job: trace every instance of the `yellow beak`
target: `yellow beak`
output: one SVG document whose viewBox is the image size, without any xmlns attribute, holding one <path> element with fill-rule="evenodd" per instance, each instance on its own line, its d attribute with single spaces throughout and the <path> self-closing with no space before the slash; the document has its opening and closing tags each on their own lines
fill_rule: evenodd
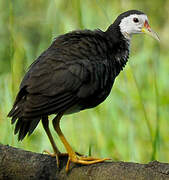
<svg viewBox="0 0 169 180">
<path fill-rule="evenodd" d="M 159 37 L 158 37 L 157 33 L 152 30 L 147 21 L 145 21 L 144 26 L 141 31 L 146 34 L 150 36 L 159 41 L 160 41 Z"/>
</svg>

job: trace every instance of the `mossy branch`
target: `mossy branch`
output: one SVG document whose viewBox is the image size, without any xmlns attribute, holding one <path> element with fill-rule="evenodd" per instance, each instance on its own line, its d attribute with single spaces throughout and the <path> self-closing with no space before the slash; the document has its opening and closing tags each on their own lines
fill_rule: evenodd
<svg viewBox="0 0 169 180">
<path fill-rule="evenodd" d="M 51 180 L 124 180 L 168 180 L 169 178 L 169 163 L 162 163 L 155 161 L 151 162 L 147 164 L 141 164 L 129 162 L 109 162 L 101 163 L 90 165 L 84 166 L 86 165 L 79 165 L 71 163 L 70 169 L 67 174 L 65 170 L 67 159 L 68 158 L 64 157 L 60 159 L 60 168 L 57 168 L 56 164 L 56 160 L 48 155 L 36 153 L 25 151 L 20 149 L 5 145 L 0 145 L 0 179 L 5 180 L 5 179 L 16 180 L 46 180 L 50 179 Z"/>
</svg>

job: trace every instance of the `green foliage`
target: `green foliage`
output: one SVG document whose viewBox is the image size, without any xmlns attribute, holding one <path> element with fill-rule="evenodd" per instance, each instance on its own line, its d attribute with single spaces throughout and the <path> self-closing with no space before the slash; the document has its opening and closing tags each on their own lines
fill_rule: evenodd
<svg viewBox="0 0 169 180">
<path fill-rule="evenodd" d="M 168 79 L 169 63 L 168 58 L 169 54 L 168 17 L 169 13 L 168 9 L 169 5 L 169 1 L 165 0 L 161 1 L 136 1 L 132 0 L 128 1 L 80 0 L 54 0 L 50 1 L 42 0 L 17 0 L 13 1 L 9 0 L 4 1 L 0 0 L 0 35 L 1 39 L 0 44 L 0 143 L 7 144 L 33 151 L 40 152 L 47 148 L 52 149 L 41 124 L 30 137 L 25 138 L 23 142 L 18 142 L 16 137 L 13 133 L 14 127 L 10 125 L 10 120 L 6 116 L 11 108 L 19 88 L 19 85 L 28 67 L 39 54 L 49 46 L 54 37 L 75 29 L 82 29 L 86 28 L 91 29 L 99 28 L 105 30 L 114 20 L 118 14 L 129 9 L 139 9 L 145 12 L 149 17 L 150 23 L 153 29 L 158 32 L 161 39 L 160 44 L 149 37 L 140 35 L 133 37 L 130 58 L 125 70 L 120 74 L 115 83 L 111 94 L 106 101 L 96 108 L 64 117 L 61 123 L 63 131 L 68 140 L 75 150 L 84 154 L 91 154 L 97 156 L 110 157 L 116 160 L 147 162 L 153 159 L 164 161 L 169 161 L 169 121 L 169 96 L 168 92 L 169 86 Z M 51 127 L 54 136 L 61 151 L 65 151 L 59 139 L 54 131 Z"/>
</svg>

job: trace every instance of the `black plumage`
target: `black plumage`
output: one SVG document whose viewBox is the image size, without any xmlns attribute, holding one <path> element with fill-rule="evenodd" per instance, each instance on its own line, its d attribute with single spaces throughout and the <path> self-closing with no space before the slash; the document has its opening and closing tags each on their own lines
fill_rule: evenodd
<svg viewBox="0 0 169 180">
<path fill-rule="evenodd" d="M 21 83 L 20 90 L 18 94 L 12 110 L 11 111 L 8 116 L 12 118 L 12 124 L 17 120 L 15 131 L 15 133 L 19 132 L 19 140 L 23 139 L 27 133 L 31 134 L 43 115 L 57 114 L 59 112 L 69 111 L 73 105 L 72 112 L 94 107 L 103 102 L 110 92 L 113 84 L 116 77 L 126 64 L 129 53 L 129 44 L 121 34 L 117 25 L 120 21 L 117 19 L 114 24 L 111 25 L 106 32 L 99 30 L 89 31 L 91 30 L 74 31 L 60 36 L 56 38 L 48 49 L 40 55 L 37 59 L 29 68 L 29 69 Z"/>
<path fill-rule="evenodd" d="M 145 14 L 136 10 L 132 10 L 124 13 L 119 16 L 112 25 L 111 24 L 105 32 L 98 29 L 93 31 L 89 30 L 83 30 L 75 31 L 59 36 L 52 42 L 51 46 L 38 57 L 29 68 L 29 69 L 22 81 L 19 92 L 12 109 L 7 116 L 12 117 L 12 124 L 16 122 L 15 133 L 19 133 L 18 139 L 21 140 L 28 134 L 30 135 L 36 127 L 41 119 L 45 119 L 52 114 L 67 114 L 77 112 L 88 108 L 92 108 L 103 102 L 109 94 L 116 78 L 125 65 L 129 56 L 129 40 L 125 38 L 123 34 L 121 33 L 119 25 L 122 19 L 132 14 Z"/>
</svg>

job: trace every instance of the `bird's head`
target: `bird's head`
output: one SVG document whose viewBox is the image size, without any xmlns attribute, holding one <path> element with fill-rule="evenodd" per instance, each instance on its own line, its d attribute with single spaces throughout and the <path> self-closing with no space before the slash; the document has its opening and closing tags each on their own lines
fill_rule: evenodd
<svg viewBox="0 0 169 180">
<path fill-rule="evenodd" d="M 130 39 L 132 38 L 130 37 L 134 34 L 144 33 L 149 35 L 153 37 L 155 39 L 159 41 L 159 37 L 157 35 L 151 28 L 148 22 L 148 18 L 147 15 L 140 11 L 136 10 L 132 10 L 125 12 L 119 15 L 117 19 L 114 21 L 119 25 L 121 33 L 122 33 L 125 38 Z"/>
</svg>

